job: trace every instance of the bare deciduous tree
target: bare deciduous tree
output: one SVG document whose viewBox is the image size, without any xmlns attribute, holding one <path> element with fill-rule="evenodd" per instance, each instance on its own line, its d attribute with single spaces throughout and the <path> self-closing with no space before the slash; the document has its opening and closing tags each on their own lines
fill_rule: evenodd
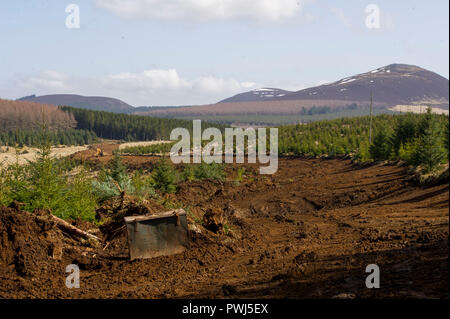
<svg viewBox="0 0 450 319">
<path fill-rule="evenodd" d="M 39 129 L 44 122 L 48 128 L 52 130 L 57 130 L 68 129 L 76 127 L 76 122 L 72 114 L 61 110 L 57 106 L 23 101 L 16 101 L 0 99 L 0 131 L 6 132 L 21 129 Z"/>
</svg>

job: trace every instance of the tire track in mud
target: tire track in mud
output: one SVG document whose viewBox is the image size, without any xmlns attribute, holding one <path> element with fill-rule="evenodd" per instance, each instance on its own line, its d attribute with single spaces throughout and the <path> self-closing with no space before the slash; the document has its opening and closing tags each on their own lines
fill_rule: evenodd
<svg viewBox="0 0 450 319">
<path fill-rule="evenodd" d="M 353 171 L 349 162 L 335 161 L 330 165 L 305 165 L 308 169 L 312 167 L 322 169 L 320 178 L 310 179 L 307 185 L 294 182 L 297 177 L 311 176 L 300 169 L 292 173 L 292 166 L 287 170 L 281 165 L 279 172 L 285 173 L 270 179 L 281 180 L 277 185 L 262 183 L 260 192 L 249 191 L 244 188 L 238 198 L 233 197 L 233 204 L 245 211 L 256 226 L 258 234 L 270 233 L 267 228 L 273 228 L 268 237 L 259 237 L 264 244 L 256 248 L 253 254 L 274 255 L 285 248 L 296 252 L 275 257 L 276 261 L 271 266 L 273 272 L 264 275 L 267 286 L 281 285 L 297 280 L 311 283 L 316 281 L 321 277 L 313 274 L 306 276 L 307 269 L 312 268 L 316 273 L 318 268 L 327 273 L 327 268 L 337 268 L 329 274 L 334 277 L 340 271 L 342 277 L 353 269 L 356 262 L 362 269 L 367 254 L 375 254 L 375 262 L 385 263 L 386 255 L 393 259 L 389 251 L 396 248 L 400 253 L 421 241 L 422 234 L 434 233 L 437 241 L 448 238 L 448 185 L 440 186 L 429 192 L 409 184 L 408 179 L 402 167 L 390 166 L 373 166 Z M 427 221 L 429 226 L 404 227 L 417 219 L 428 220 L 427 212 L 420 207 L 389 202 L 403 198 L 406 202 L 418 192 L 426 194 L 413 204 L 419 204 L 430 197 L 428 207 L 436 207 L 437 220 Z M 252 285 L 248 280 L 232 289 L 236 296 L 262 296 L 250 293 L 252 286 L 263 287 L 260 274 Z M 295 274 L 296 270 L 292 265 L 287 266 L 292 258 L 309 251 L 317 257 L 303 265 L 299 269 L 302 280 Z M 391 215 L 384 212 L 386 204 L 391 206 L 389 212 L 396 210 L 406 210 L 389 229 L 383 226 L 390 223 Z M 325 296 L 319 287 L 317 293 L 311 291 L 302 297 L 332 297 L 331 292 Z M 446 253 L 445 249 L 438 252 L 441 257 L 438 261 L 445 266 L 445 257 Z M 298 207 L 284 210 L 273 203 L 293 205 Z M 359 192 L 370 194 L 361 197 L 348 196 L 349 192 Z M 364 281 L 359 280 L 357 287 L 362 295 L 368 296 L 359 284 Z M 447 203 L 446 207 L 439 207 L 436 203 Z M 300 234 L 295 232 L 306 228 L 306 233 Z M 411 216 L 411 212 L 418 212 L 421 216 Z M 272 221 L 284 221 L 280 226 Z M 347 289 L 356 290 L 347 283 Z M 444 279 L 444 286 L 448 284 L 448 278 Z M 370 237 L 371 232 L 375 232 L 374 238 Z M 410 296 L 418 295 L 413 290 Z M 434 195 L 442 199 L 437 202 Z M 273 297 L 277 295 L 264 292 Z M 338 192 L 343 189 L 349 190 L 345 192 Z M 288 227 L 289 223 L 296 227 Z M 333 263 L 341 266 L 333 267 Z M 255 214 L 260 219 L 254 219 Z M 362 273 L 359 278 L 365 278 Z M 281 283 L 278 278 L 284 278 Z M 408 293 L 402 291 L 402 296 Z M 363 219 L 360 212 L 364 212 Z M 301 293 L 293 296 L 299 297 Z M 316 196 L 319 191 L 321 196 Z M 294 163 L 294 169 L 298 169 Z"/>
</svg>

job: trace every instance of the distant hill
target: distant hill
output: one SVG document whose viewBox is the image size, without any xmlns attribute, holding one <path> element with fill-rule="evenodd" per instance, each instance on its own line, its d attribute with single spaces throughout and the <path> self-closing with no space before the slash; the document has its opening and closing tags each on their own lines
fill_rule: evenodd
<svg viewBox="0 0 450 319">
<path fill-rule="evenodd" d="M 94 110 L 98 110 L 117 113 L 131 113 L 134 111 L 134 107 L 118 99 L 106 97 L 92 96 L 85 96 L 69 94 L 54 94 L 56 95 L 30 96 L 21 98 L 18 100 L 25 101 L 34 102 L 53 105 L 65 106 L 69 106 L 86 109 Z"/>
<path fill-rule="evenodd" d="M 26 96 L 16 99 L 16 101 L 22 101 L 29 100 L 36 97 L 36 95 L 34 94 L 32 95 Z"/>
<path fill-rule="evenodd" d="M 447 79 L 435 73 L 413 65 L 397 64 L 392 64 L 364 73 L 347 77 L 335 82 L 293 92 L 276 89 L 263 88 L 241 93 L 221 101 L 218 103 L 231 102 L 247 102 L 254 101 L 317 100 L 368 101 L 371 90 L 374 95 L 374 100 L 381 102 L 388 106 L 394 106 L 398 104 L 429 104 L 437 107 L 448 108 L 449 100 L 449 83 Z"/>
<path fill-rule="evenodd" d="M 257 122 L 253 117 L 282 116 L 286 117 L 283 122 L 296 122 L 304 120 L 314 120 L 319 113 L 322 119 L 326 113 L 338 117 L 365 114 L 370 102 L 371 92 L 373 96 L 373 105 L 378 113 L 393 110 L 409 110 L 411 105 L 424 110 L 423 106 L 430 106 L 448 111 L 449 107 L 449 80 L 435 73 L 414 65 L 398 64 L 391 64 L 362 74 L 352 75 L 334 82 L 293 92 L 276 88 L 263 88 L 241 93 L 225 99 L 215 104 L 172 107 L 134 107 L 120 100 L 106 97 L 89 97 L 77 95 L 60 95 L 28 96 L 19 100 L 56 105 L 63 105 L 86 109 L 129 114 L 186 119 L 196 117 L 217 122 L 236 122 L 253 123 Z"/>
<path fill-rule="evenodd" d="M 413 65 L 397 64 L 392 64 L 365 73 L 347 77 L 338 81 L 331 83 L 286 94 L 286 95 L 272 98 L 272 100 L 301 100 L 305 99 L 312 100 L 334 100 L 367 101 L 372 90 L 375 101 L 383 103 L 387 106 L 394 106 L 399 104 L 420 105 L 427 105 L 449 109 L 449 80 L 435 73 Z"/>
<path fill-rule="evenodd" d="M 250 115 L 293 115 L 304 114 L 306 110 L 319 107 L 327 107 L 327 110 L 334 110 L 353 109 L 355 105 L 359 108 L 367 108 L 370 103 L 371 91 L 373 95 L 373 106 L 378 109 L 387 110 L 398 105 L 425 105 L 449 110 L 449 80 L 435 73 L 416 66 L 401 64 L 392 64 L 368 72 L 347 77 L 335 82 L 293 92 L 276 89 L 260 89 L 242 93 L 221 101 L 215 104 L 175 108 L 155 109 L 137 113 L 144 115 L 161 116 L 185 118 L 193 116 L 209 116 L 207 117 Z"/>
<path fill-rule="evenodd" d="M 218 103 L 245 102 L 251 102 L 269 100 L 275 98 L 279 98 L 287 95 L 293 92 L 275 88 L 262 88 L 256 89 L 251 91 L 238 94 L 231 97 L 223 100 Z"/>
</svg>

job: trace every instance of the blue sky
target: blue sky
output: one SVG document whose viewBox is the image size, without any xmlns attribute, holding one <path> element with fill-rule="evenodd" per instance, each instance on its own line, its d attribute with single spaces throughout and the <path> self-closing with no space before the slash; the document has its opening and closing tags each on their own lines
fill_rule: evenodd
<svg viewBox="0 0 450 319">
<path fill-rule="evenodd" d="M 343 0 L 339 1 L 315 0 L 75 0 L 68 1 L 54 0 L 0 1 L 0 97 L 12 99 L 31 94 L 73 93 L 87 95 L 101 95 L 119 98 L 133 105 L 181 105 L 213 103 L 237 93 L 260 87 L 274 87 L 295 90 L 337 80 L 346 76 L 364 72 L 392 63 L 402 63 L 418 65 L 448 78 L 449 66 L 449 2 L 445 0 L 421 1 Z M 80 11 L 80 29 L 68 29 L 65 24 L 68 14 L 64 9 L 71 3 L 76 4 Z M 368 4 L 376 4 L 380 11 L 380 28 L 370 29 L 364 24 L 368 14 L 365 10 Z"/>
</svg>

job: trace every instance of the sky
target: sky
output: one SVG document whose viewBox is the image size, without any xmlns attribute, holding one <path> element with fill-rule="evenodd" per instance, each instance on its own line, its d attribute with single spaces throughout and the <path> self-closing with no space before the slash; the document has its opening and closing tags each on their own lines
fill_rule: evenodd
<svg viewBox="0 0 450 319">
<path fill-rule="evenodd" d="M 113 0 L 19 0 L 0 2 L 0 98 L 13 99 L 32 94 L 74 94 L 115 97 L 135 106 L 170 106 L 214 103 L 238 93 L 262 87 L 273 87 L 291 90 L 297 90 L 326 83 L 393 63 L 414 64 L 449 78 L 449 0 L 397 0 Z"/>
</svg>

